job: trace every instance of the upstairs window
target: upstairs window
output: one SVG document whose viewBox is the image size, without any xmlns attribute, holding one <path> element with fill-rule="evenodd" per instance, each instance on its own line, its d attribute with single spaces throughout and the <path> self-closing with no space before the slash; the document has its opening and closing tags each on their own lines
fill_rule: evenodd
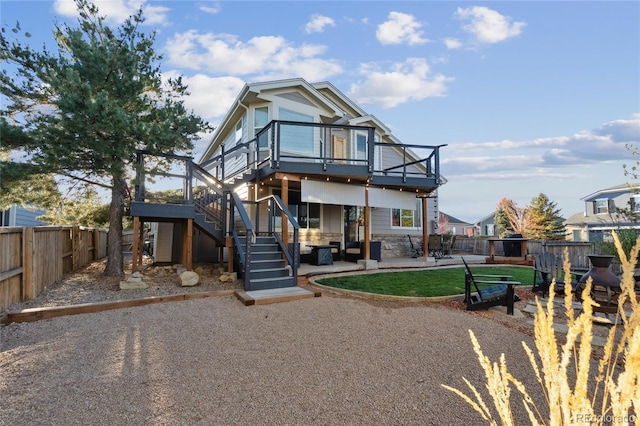
<svg viewBox="0 0 640 426">
<path fill-rule="evenodd" d="M 263 128 L 267 125 L 269 120 L 268 115 L 268 107 L 259 107 L 255 108 L 254 115 L 254 136 Z"/>
<path fill-rule="evenodd" d="M 235 127 L 235 141 L 236 145 L 241 142 L 242 138 L 242 119 L 240 119 L 237 123 Z"/>
<path fill-rule="evenodd" d="M 600 214 L 615 213 L 615 205 L 614 200 L 610 199 L 599 199 L 594 202 L 594 214 Z"/>
</svg>

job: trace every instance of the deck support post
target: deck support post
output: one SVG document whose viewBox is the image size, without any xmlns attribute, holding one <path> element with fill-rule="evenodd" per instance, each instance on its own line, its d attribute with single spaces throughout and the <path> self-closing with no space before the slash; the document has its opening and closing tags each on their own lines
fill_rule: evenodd
<svg viewBox="0 0 640 426">
<path fill-rule="evenodd" d="M 234 245 L 233 238 L 229 237 L 227 237 L 225 241 L 226 246 L 227 248 L 228 258 L 227 263 L 228 261 L 228 268 L 227 268 L 229 273 L 234 273 L 233 262 Z"/>
<path fill-rule="evenodd" d="M 138 253 L 138 264 L 142 265 L 144 248 L 145 239 L 144 236 L 144 222 L 140 220 L 139 233 L 139 245 L 138 250 L 135 252 Z"/>
<path fill-rule="evenodd" d="M 364 257 L 365 261 L 370 260 L 370 218 L 369 195 L 369 188 L 368 183 L 365 187 L 365 199 L 364 222 Z"/>
<path fill-rule="evenodd" d="M 139 236 L 140 224 L 140 220 L 139 216 L 134 216 L 133 225 L 133 231 L 132 235 L 133 239 L 132 246 L 132 270 L 131 268 L 132 273 L 137 272 L 138 262 L 138 253 L 140 240 Z"/>
<path fill-rule="evenodd" d="M 428 255 L 428 239 L 429 235 L 427 213 L 428 215 L 427 201 L 427 197 L 422 197 L 421 201 L 422 213 L 421 211 L 422 221 L 422 235 L 423 241 L 422 248 L 423 254 L 426 258 Z"/>
<path fill-rule="evenodd" d="M 281 214 L 282 232 L 282 236 L 281 236 L 285 250 L 289 249 L 288 248 L 288 219 L 284 211 Z M 281 199 L 284 205 L 284 206 L 288 208 L 288 195 L 289 189 L 288 180 L 285 175 L 281 181 Z M 285 264 L 287 263 L 286 256 L 285 257 Z"/>
<path fill-rule="evenodd" d="M 183 248 L 182 263 L 185 268 L 190 271 L 193 269 L 192 259 L 193 251 L 193 219 L 189 218 L 186 222 L 186 227 L 183 231 Z"/>
</svg>

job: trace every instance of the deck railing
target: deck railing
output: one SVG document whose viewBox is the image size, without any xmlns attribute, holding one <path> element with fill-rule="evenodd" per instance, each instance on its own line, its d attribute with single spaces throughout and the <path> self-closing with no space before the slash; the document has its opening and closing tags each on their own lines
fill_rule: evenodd
<svg viewBox="0 0 640 426">
<path fill-rule="evenodd" d="M 239 143 L 232 147 L 221 146 L 218 155 L 200 164 L 223 182 L 228 182 L 248 170 L 254 170 L 267 162 L 273 169 L 279 169 L 284 162 L 308 163 L 321 164 L 324 171 L 330 164 L 364 166 L 370 175 L 401 176 L 405 182 L 409 177 L 425 177 L 433 179 L 439 184 L 439 151 L 444 145 L 433 146 L 375 142 L 375 127 L 343 125 L 274 120 L 258 132 L 255 138 L 247 142 Z"/>
</svg>

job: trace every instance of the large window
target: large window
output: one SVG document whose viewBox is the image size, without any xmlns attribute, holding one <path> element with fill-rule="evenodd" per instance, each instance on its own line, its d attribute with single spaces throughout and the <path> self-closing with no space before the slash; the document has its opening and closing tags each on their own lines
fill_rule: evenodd
<svg viewBox="0 0 640 426">
<path fill-rule="evenodd" d="M 311 156 L 315 155 L 314 136 L 314 128 L 310 126 L 294 125 L 286 125 L 282 124 L 280 132 L 280 147 L 281 151 L 296 152 Z M 279 120 L 292 121 L 313 123 L 313 117 L 311 116 L 284 109 L 279 109 Z"/>
<path fill-rule="evenodd" d="M 415 210 L 403 209 L 391 209 L 391 227 L 410 228 L 420 228 L 421 224 L 421 205 L 420 201 L 417 201 Z"/>
<path fill-rule="evenodd" d="M 309 203 L 301 201 L 301 193 L 297 191 L 289 191 L 288 208 L 298 222 L 299 226 L 303 229 L 319 229 L 321 224 L 321 205 L 317 203 Z M 281 190 L 273 190 L 273 194 L 277 195 L 281 197 Z"/>
</svg>

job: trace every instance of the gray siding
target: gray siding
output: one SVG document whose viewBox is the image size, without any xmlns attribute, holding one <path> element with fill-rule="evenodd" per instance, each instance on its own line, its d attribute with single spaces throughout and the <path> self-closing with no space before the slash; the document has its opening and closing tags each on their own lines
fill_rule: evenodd
<svg viewBox="0 0 640 426">
<path fill-rule="evenodd" d="M 422 227 L 416 228 L 409 228 L 391 227 L 391 209 L 385 208 L 371 208 L 371 230 L 372 234 L 400 235 L 404 235 L 408 234 L 415 235 L 422 233 Z M 434 199 L 430 198 L 427 201 L 427 219 L 430 227 L 429 232 L 433 233 L 433 222 L 437 216 L 437 212 Z"/>
<path fill-rule="evenodd" d="M 43 209 L 30 210 L 19 206 L 12 206 L 7 210 L 2 212 L 2 226 L 36 226 L 47 225 L 47 223 L 36 219 L 36 218 L 46 213 Z"/>
</svg>

